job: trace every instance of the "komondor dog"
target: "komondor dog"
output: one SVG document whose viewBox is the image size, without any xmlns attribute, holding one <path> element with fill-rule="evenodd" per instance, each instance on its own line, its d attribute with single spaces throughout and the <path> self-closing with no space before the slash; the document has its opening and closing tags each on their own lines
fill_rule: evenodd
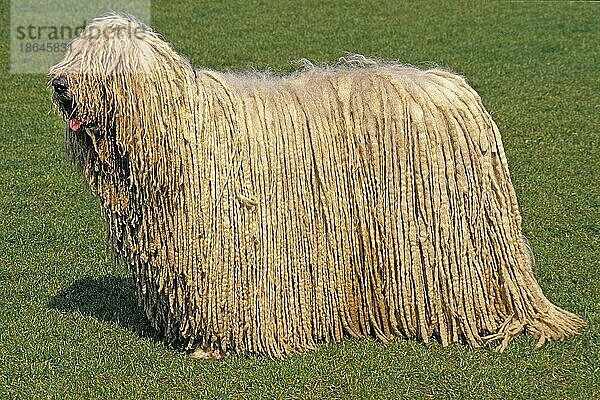
<svg viewBox="0 0 600 400">
<path fill-rule="evenodd" d="M 276 357 L 313 348 L 320 342 L 339 341 L 346 335 L 358 337 L 438 339 L 443 346 L 460 341 L 478 347 L 497 340 L 502 351 L 516 335 L 527 330 L 542 344 L 548 339 L 560 339 L 579 332 L 584 321 L 548 302 L 534 276 L 528 249 L 521 234 L 521 220 L 499 132 L 476 92 L 459 76 L 439 69 L 421 70 L 392 63 L 381 63 L 357 56 L 331 67 L 308 67 L 289 76 L 225 73 L 195 68 L 147 26 L 125 15 L 111 15 L 93 20 L 79 38 L 73 41 L 64 59 L 50 70 L 55 102 L 67 121 L 66 140 L 71 158 L 101 202 L 114 255 L 130 265 L 136 284 L 139 301 L 152 324 L 170 343 L 197 356 L 217 357 L 232 353 L 251 352 Z"/>
</svg>

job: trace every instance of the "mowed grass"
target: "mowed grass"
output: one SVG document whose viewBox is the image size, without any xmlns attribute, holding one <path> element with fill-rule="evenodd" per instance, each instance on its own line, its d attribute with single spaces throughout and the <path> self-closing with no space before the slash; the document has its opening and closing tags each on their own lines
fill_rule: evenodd
<svg viewBox="0 0 600 400">
<path fill-rule="evenodd" d="M 295 68 L 291 62 L 305 57 L 316 63 L 330 63 L 351 52 L 418 65 L 439 65 L 463 74 L 479 93 L 501 130 L 523 217 L 523 225 L 537 259 L 536 275 L 547 296 L 555 303 L 582 316 L 588 325 L 580 336 L 535 350 L 531 336 L 520 336 L 503 354 L 460 346 L 447 347 L 399 339 L 388 345 L 371 339 L 321 345 L 318 350 L 276 361 L 254 356 L 234 356 L 220 362 L 194 361 L 168 347 L 152 331 L 138 308 L 126 268 L 112 264 L 105 256 L 104 225 L 98 202 L 87 193 L 80 178 L 64 160 L 61 121 L 52 110 L 45 76 L 9 74 L 9 9 L 5 2 L 0 8 L 1 25 L 0 135 L 0 398 L 215 398 L 378 398 L 512 398 L 591 399 L 600 397 L 600 190 L 600 6 L 596 4 L 542 3 L 430 3 L 400 4 L 396 2 L 264 2 L 252 1 L 200 2 L 172 0 L 152 2 L 152 26 L 197 66 L 230 70 L 267 69 L 281 74 Z"/>
</svg>

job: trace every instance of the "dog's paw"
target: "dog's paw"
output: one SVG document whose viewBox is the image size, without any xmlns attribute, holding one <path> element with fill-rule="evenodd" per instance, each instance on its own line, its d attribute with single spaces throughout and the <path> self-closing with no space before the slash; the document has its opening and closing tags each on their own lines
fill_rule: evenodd
<svg viewBox="0 0 600 400">
<path fill-rule="evenodd" d="M 215 360 L 219 360 L 225 358 L 225 354 L 219 350 L 214 350 L 207 346 L 200 346 L 188 352 L 189 357 L 193 359 Z"/>
</svg>

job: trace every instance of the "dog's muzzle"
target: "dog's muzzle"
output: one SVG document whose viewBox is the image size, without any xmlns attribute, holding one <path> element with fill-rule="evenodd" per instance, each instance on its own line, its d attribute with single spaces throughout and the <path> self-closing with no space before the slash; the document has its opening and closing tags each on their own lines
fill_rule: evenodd
<svg viewBox="0 0 600 400">
<path fill-rule="evenodd" d="M 76 109 L 74 106 L 72 97 L 69 93 L 69 83 L 66 78 L 62 76 L 59 76 L 52 79 L 50 83 L 53 87 L 55 100 L 64 115 L 68 125 L 72 132 L 76 132 L 80 130 L 80 128 L 85 126 L 89 119 L 90 118 L 80 118 Z"/>
</svg>

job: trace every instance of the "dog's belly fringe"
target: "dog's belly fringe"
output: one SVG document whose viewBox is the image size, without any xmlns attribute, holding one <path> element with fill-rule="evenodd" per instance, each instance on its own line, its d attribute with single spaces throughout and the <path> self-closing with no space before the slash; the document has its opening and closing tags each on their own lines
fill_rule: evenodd
<svg viewBox="0 0 600 400">
<path fill-rule="evenodd" d="M 281 80 L 252 81 L 207 71 L 197 73 L 196 114 L 191 117 L 190 129 L 179 134 L 186 138 L 174 152 L 178 195 L 163 199 L 165 204 L 144 208 L 139 240 L 141 256 L 133 264 L 141 298 L 151 321 L 173 342 L 225 351 L 262 353 L 274 357 L 315 347 L 318 342 L 341 340 L 345 333 L 354 336 L 374 335 L 385 341 L 398 336 L 422 338 L 439 337 L 443 345 L 463 340 L 476 347 L 490 340 L 501 340 L 500 350 L 525 329 L 541 340 L 559 339 L 577 332 L 583 321 L 548 302 L 535 279 L 521 237 L 521 220 L 498 130 L 475 92 L 459 77 L 439 70 L 423 71 L 391 66 L 341 71 L 314 71 Z"/>
</svg>

